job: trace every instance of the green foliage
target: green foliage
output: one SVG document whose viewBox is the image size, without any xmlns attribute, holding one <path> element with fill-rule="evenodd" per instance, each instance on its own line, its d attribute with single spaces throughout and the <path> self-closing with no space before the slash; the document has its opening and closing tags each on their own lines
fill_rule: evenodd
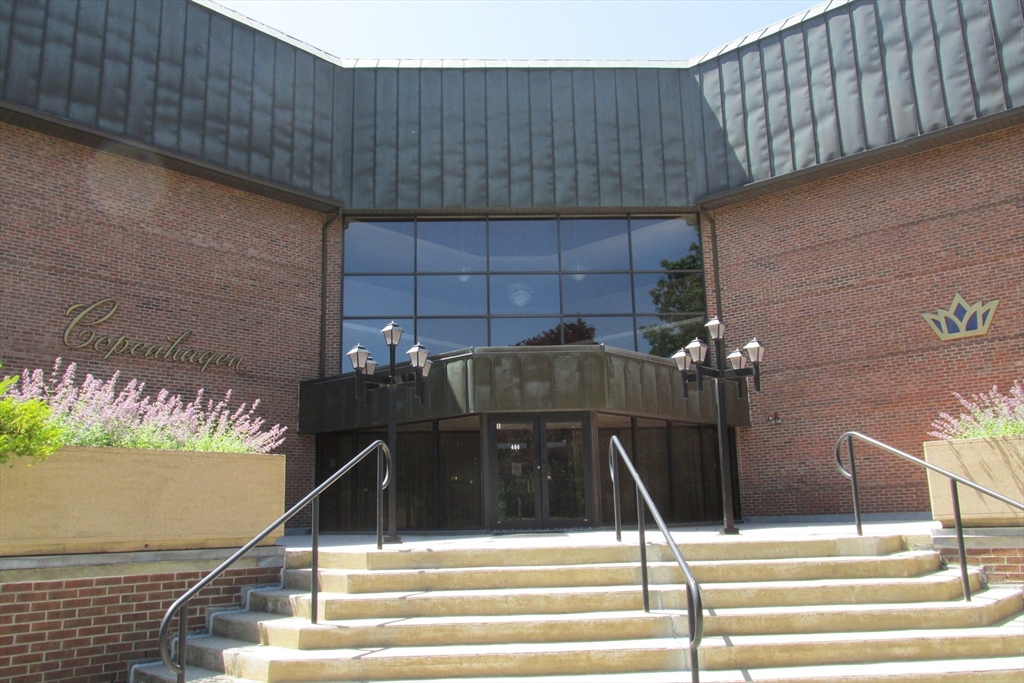
<svg viewBox="0 0 1024 683">
<path fill-rule="evenodd" d="M 703 335 L 703 313 L 705 309 L 705 299 L 702 268 L 702 258 L 699 244 L 692 242 L 689 252 L 678 260 L 661 260 L 661 267 L 667 271 L 693 271 L 689 272 L 666 272 L 651 290 L 651 297 L 662 323 L 644 327 L 642 333 L 651 345 L 651 355 L 669 357 L 695 337 Z M 695 313 L 701 317 L 681 320 L 671 314 Z"/>
<path fill-rule="evenodd" d="M 44 460 L 63 444 L 61 429 L 50 420 L 52 412 L 49 406 L 41 400 L 17 401 L 5 395 L 18 379 L 17 375 L 0 380 L 0 464 L 6 463 L 11 459 L 17 457 L 28 457 L 38 461 Z"/>
</svg>

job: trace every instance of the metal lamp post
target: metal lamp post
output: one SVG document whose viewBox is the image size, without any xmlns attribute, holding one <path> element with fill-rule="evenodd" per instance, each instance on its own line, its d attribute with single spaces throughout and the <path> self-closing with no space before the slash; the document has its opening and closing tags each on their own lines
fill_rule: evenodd
<svg viewBox="0 0 1024 683">
<path fill-rule="evenodd" d="M 754 389 L 760 392 L 760 364 L 763 358 L 765 347 L 755 338 L 743 347 L 746 354 L 737 349 L 726 357 L 724 350 L 724 325 L 716 316 L 704 325 L 715 345 L 715 366 L 704 365 L 709 345 L 696 338 L 672 356 L 682 376 L 684 399 L 688 394 L 687 385 L 691 378 L 696 381 L 698 391 L 703 391 L 703 376 L 707 375 L 713 378 L 716 393 L 718 436 L 723 508 L 723 525 L 722 534 L 730 535 L 740 533 L 734 524 L 731 463 L 728 438 L 725 387 L 727 382 L 736 384 L 738 395 L 742 396 L 747 377 L 754 377 Z M 727 357 L 731 368 L 726 368 Z"/>
<path fill-rule="evenodd" d="M 368 391 L 384 388 L 388 389 L 388 447 L 391 454 L 392 466 L 388 491 L 388 534 L 383 540 L 388 543 L 402 543 L 397 531 L 397 386 L 415 382 L 415 394 L 422 404 L 424 397 L 424 379 L 429 373 L 431 363 L 427 358 L 430 352 L 418 341 L 408 352 L 411 364 L 415 371 L 414 378 L 405 377 L 397 378 L 395 372 L 396 350 L 403 334 L 402 328 L 393 321 L 381 330 L 389 350 L 389 370 L 386 382 L 376 382 L 363 380 L 363 375 L 373 376 L 377 364 L 362 345 L 358 344 L 347 353 L 357 375 L 357 396 L 364 396 L 368 402 Z M 378 470 L 383 466 L 379 461 Z M 379 452 L 378 460 L 383 456 Z"/>
</svg>

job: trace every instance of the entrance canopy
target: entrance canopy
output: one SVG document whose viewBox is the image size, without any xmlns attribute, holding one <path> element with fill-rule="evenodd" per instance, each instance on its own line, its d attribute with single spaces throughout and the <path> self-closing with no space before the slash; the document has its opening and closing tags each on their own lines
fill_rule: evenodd
<svg viewBox="0 0 1024 683">
<path fill-rule="evenodd" d="M 410 388 L 399 387 L 397 423 L 405 424 L 477 413 L 534 413 L 548 411 L 600 411 L 698 424 L 716 424 L 714 392 L 709 380 L 701 392 L 691 385 L 688 398 L 683 399 L 681 379 L 673 361 L 638 353 L 596 345 L 580 346 L 493 347 L 472 348 L 436 356 L 426 383 L 426 399 L 421 405 Z M 319 434 L 380 427 L 387 424 L 387 391 L 372 391 L 364 401 L 357 398 L 354 372 L 341 376 L 300 382 L 299 407 L 299 434 Z M 750 426 L 746 390 L 741 398 L 732 383 L 727 389 L 728 426 Z M 395 371 L 399 374 L 413 372 L 406 362 Z M 387 371 L 382 365 L 378 377 Z"/>
</svg>

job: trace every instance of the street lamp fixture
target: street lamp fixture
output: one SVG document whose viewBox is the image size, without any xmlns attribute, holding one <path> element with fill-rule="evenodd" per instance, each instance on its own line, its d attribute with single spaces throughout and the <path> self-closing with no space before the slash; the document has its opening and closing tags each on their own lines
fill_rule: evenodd
<svg viewBox="0 0 1024 683">
<path fill-rule="evenodd" d="M 725 389 L 726 383 L 736 383 L 738 396 L 742 397 L 747 377 L 753 377 L 755 391 L 760 391 L 760 364 L 763 359 L 765 347 L 755 338 L 743 347 L 743 353 L 737 348 L 726 357 L 724 340 L 725 324 L 715 316 L 704 325 L 715 346 L 715 365 L 704 365 L 709 346 L 697 337 L 672 356 L 682 376 L 683 398 L 688 397 L 688 384 L 692 379 L 696 382 L 698 391 L 703 391 L 703 379 L 706 374 L 713 379 L 716 395 L 720 469 L 722 481 L 723 519 L 722 534 L 730 535 L 740 533 L 734 524 L 731 462 L 729 451 Z M 725 368 L 728 359 L 729 369 Z"/>
<path fill-rule="evenodd" d="M 387 380 L 382 382 L 364 380 L 364 376 L 373 377 L 378 365 L 361 344 L 357 344 L 346 354 L 351 362 L 357 378 L 357 397 L 369 401 L 369 390 L 388 389 L 388 447 L 391 454 L 392 466 L 388 491 L 388 534 L 383 540 L 388 543 L 401 543 L 401 539 L 397 534 L 397 485 L 396 481 L 397 469 L 397 387 L 415 383 L 415 395 L 422 404 L 424 400 L 424 378 L 428 375 L 431 362 L 427 359 L 430 351 L 417 341 L 408 351 L 411 364 L 415 371 L 415 376 L 396 377 L 395 367 L 396 349 L 403 335 L 403 329 L 393 321 L 381 330 L 389 350 L 389 370 Z M 378 451 L 379 460 L 383 455 Z"/>
</svg>

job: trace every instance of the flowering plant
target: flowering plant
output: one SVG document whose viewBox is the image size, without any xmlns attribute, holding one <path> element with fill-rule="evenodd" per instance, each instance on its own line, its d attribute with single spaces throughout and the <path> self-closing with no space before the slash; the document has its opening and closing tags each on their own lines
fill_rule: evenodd
<svg viewBox="0 0 1024 683">
<path fill-rule="evenodd" d="M 1001 395 L 995 385 L 990 393 L 977 394 L 967 397 L 953 393 L 967 412 L 962 412 L 958 418 L 945 413 L 941 413 L 938 419 L 931 424 L 934 429 L 930 434 L 944 440 L 1017 435 L 1024 435 L 1024 385 L 1020 380 L 1016 380 L 1008 395 Z"/>
<path fill-rule="evenodd" d="M 15 401 L 43 401 L 50 407 L 52 423 L 60 427 L 65 445 L 207 451 L 267 453 L 282 443 L 286 428 L 278 424 L 264 431 L 263 420 L 254 416 L 258 400 L 247 411 L 245 402 L 232 412 L 229 408 L 230 391 L 218 402 L 204 399 L 203 390 L 199 388 L 193 401 L 185 403 L 180 396 L 161 390 L 154 399 L 144 395 L 145 383 L 132 379 L 121 391 L 116 391 L 118 371 L 106 383 L 88 374 L 79 387 L 75 383 L 76 364 L 70 363 L 61 374 L 61 359 L 58 358 L 48 379 L 41 370 L 25 371 L 21 384 L 9 389 L 7 396 Z"/>
</svg>

